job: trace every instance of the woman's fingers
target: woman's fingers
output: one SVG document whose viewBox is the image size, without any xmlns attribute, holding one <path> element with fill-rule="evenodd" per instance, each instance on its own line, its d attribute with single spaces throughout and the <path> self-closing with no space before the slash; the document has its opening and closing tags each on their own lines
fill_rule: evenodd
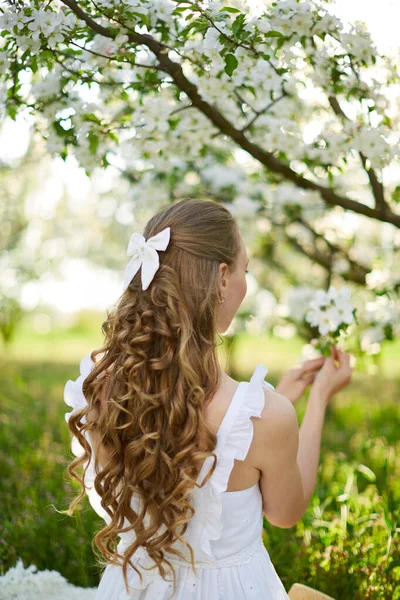
<svg viewBox="0 0 400 600">
<path fill-rule="evenodd" d="M 316 376 L 316 372 L 312 373 L 303 379 L 307 383 L 312 383 L 314 380 Z"/>
<path fill-rule="evenodd" d="M 336 346 L 331 346 L 332 355 L 333 359 L 339 361 L 341 360 L 345 353 L 342 351 Z"/>
<path fill-rule="evenodd" d="M 302 366 L 302 373 L 305 373 L 314 369 L 319 369 L 322 365 L 324 362 L 325 358 L 326 357 L 322 356 L 315 359 L 307 360 Z"/>
</svg>

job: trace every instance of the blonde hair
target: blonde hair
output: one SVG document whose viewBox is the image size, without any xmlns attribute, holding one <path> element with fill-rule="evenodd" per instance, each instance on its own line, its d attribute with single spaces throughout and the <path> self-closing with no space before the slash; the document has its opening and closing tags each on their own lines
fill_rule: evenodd
<svg viewBox="0 0 400 600">
<path fill-rule="evenodd" d="M 231 272 L 236 269 L 239 252 L 239 240 L 236 220 L 226 207 L 211 200 L 184 199 L 160 211 L 149 220 L 142 234 L 147 238 L 170 226 L 171 236 L 167 250 L 159 252 L 160 266 L 148 290 L 142 291 L 140 269 L 102 325 L 105 341 L 101 348 L 90 353 L 95 366 L 83 382 L 83 391 L 88 405 L 69 418 L 69 429 L 84 448 L 84 453 L 68 466 L 67 471 L 81 486 L 80 495 L 69 503 L 68 514 L 72 514 L 75 507 L 85 494 L 83 478 L 76 469 L 91 458 L 91 448 L 85 437 L 85 431 L 96 430 L 107 453 L 107 461 L 100 469 L 95 455 L 96 476 L 94 486 L 111 521 L 95 535 L 92 545 L 100 551 L 99 561 L 104 566 L 109 563 L 122 564 L 124 581 L 128 594 L 127 569 L 129 564 L 143 577 L 129 559 L 140 546 L 144 547 L 157 566 L 159 573 L 164 579 L 167 572 L 163 563 L 173 570 L 174 594 L 176 590 L 176 575 L 172 564 L 165 556 L 165 551 L 184 557 L 173 545 L 179 539 L 189 548 L 191 565 L 194 571 L 194 555 L 192 547 L 182 537 L 194 512 L 189 496 L 195 485 L 202 462 L 208 456 L 214 456 L 214 462 L 204 481 L 208 480 L 216 466 L 215 448 L 217 439 L 205 421 L 205 407 L 212 398 L 219 383 L 219 368 L 216 350 L 217 323 L 216 319 L 219 294 L 219 263 L 226 262 Z M 118 534 L 133 529 L 137 539 L 120 555 L 116 548 Z M 83 423 L 83 417 L 94 408 L 99 411 L 99 418 L 94 422 Z M 143 509 L 139 515 L 130 503 L 134 494 L 143 500 Z M 108 374 L 105 401 L 100 401 L 101 375 Z M 150 525 L 145 527 L 145 515 L 150 516 Z M 101 353 L 103 357 L 96 362 L 95 357 Z M 162 526 L 166 531 L 156 536 Z M 125 518 L 130 525 L 124 528 Z"/>
</svg>

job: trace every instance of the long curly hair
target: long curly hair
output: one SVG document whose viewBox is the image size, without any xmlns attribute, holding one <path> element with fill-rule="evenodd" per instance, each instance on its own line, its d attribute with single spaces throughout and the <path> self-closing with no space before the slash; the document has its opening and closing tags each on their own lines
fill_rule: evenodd
<svg viewBox="0 0 400 600">
<path fill-rule="evenodd" d="M 165 251 L 159 251 L 160 265 L 148 289 L 142 290 L 140 269 L 113 308 L 109 310 L 101 328 L 105 338 L 102 348 L 92 351 L 93 369 L 83 382 L 83 391 L 88 405 L 69 417 L 69 429 L 83 448 L 83 453 L 67 467 L 68 474 L 81 485 L 80 495 L 71 501 L 67 513 L 72 514 L 75 507 L 85 494 L 84 477 L 87 468 L 79 469 L 91 460 L 92 449 L 84 433 L 94 431 L 107 455 L 100 466 L 98 457 L 94 451 L 95 476 L 94 487 L 109 518 L 109 523 L 94 535 L 92 545 L 102 566 L 122 563 L 125 586 L 128 594 L 127 569 L 130 564 L 142 579 L 142 574 L 130 560 L 139 547 L 144 547 L 165 580 L 166 565 L 172 569 L 175 595 L 176 589 L 176 573 L 165 552 L 185 558 L 173 545 L 179 539 L 190 552 L 190 563 L 195 573 L 193 549 L 183 536 L 195 511 L 190 501 L 203 460 L 213 455 L 214 462 L 203 482 L 208 481 L 216 466 L 215 450 L 217 438 L 205 421 L 205 409 L 221 381 L 217 352 L 217 312 L 219 293 L 219 263 L 226 262 L 231 272 L 236 269 L 240 245 L 236 220 L 226 207 L 212 200 L 200 200 L 188 198 L 171 205 L 154 215 L 146 224 L 143 234 L 147 239 L 167 227 L 171 228 L 169 245 Z M 117 535 L 133 530 L 136 538 L 120 555 L 117 549 Z M 131 506 L 134 495 L 142 500 L 142 509 L 138 512 Z M 94 421 L 84 419 L 94 409 L 98 417 Z"/>
</svg>

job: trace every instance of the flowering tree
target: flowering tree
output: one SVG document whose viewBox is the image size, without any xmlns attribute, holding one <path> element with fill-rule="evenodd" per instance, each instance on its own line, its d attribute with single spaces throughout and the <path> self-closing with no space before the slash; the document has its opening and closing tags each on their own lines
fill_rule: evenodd
<svg viewBox="0 0 400 600">
<path fill-rule="evenodd" d="M 189 189 L 191 195 L 205 193 L 221 200 L 236 199 L 234 205 L 249 215 L 266 218 L 271 225 L 263 247 L 270 264 L 277 260 L 273 246 L 282 240 L 326 272 L 328 286 L 334 276 L 386 296 L 391 308 L 397 304 L 400 285 L 400 272 L 395 270 L 400 241 L 400 188 L 392 176 L 399 159 L 397 72 L 395 60 L 380 55 L 362 25 L 348 26 L 328 12 L 326 5 L 309 1 L 279 0 L 257 13 L 241 0 L 220 1 L 162 0 L 57 0 L 45 2 L 10 0 L 0 10 L 0 99 L 8 116 L 30 113 L 36 131 L 45 139 L 49 152 L 64 157 L 72 153 L 89 174 L 97 167 L 116 166 L 132 184 L 138 199 L 146 189 L 148 198 L 175 198 Z M 381 250 L 383 236 L 390 242 L 390 252 L 382 263 Z M 346 223 L 357 223 L 349 235 Z"/>
</svg>

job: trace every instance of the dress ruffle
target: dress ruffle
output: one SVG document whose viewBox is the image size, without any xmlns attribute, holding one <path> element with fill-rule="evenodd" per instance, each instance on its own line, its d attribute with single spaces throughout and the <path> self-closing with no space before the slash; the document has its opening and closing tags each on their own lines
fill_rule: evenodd
<svg viewBox="0 0 400 600">
<path fill-rule="evenodd" d="M 72 415 L 86 406 L 87 402 L 83 392 L 83 382 L 92 370 L 95 364 L 91 357 L 91 352 L 80 361 L 80 374 L 76 380 L 68 380 L 64 388 L 64 400 L 66 404 L 72 408 L 72 411 L 65 413 L 65 419 L 67 423 Z M 101 505 L 101 498 L 94 489 L 95 472 L 93 454 L 93 448 L 89 434 L 86 430 L 84 433 L 85 437 L 92 449 L 92 457 L 89 463 L 85 462 L 83 466 L 86 470 L 84 480 L 87 495 L 90 503 L 95 512 L 108 523 L 110 519 L 108 515 Z M 71 446 L 71 451 L 77 458 L 83 454 L 83 448 L 76 437 L 72 435 Z M 82 422 L 86 422 L 86 417 L 83 417 Z"/>
<path fill-rule="evenodd" d="M 95 364 L 91 358 L 91 352 L 80 361 L 80 376 L 75 380 L 68 380 L 64 388 L 64 402 L 73 409 L 70 413 L 65 413 L 65 419 L 67 423 L 71 415 L 85 407 L 88 404 L 84 395 L 82 387 L 84 381 L 91 371 Z"/>
<path fill-rule="evenodd" d="M 210 558 L 215 559 L 211 546 L 211 542 L 220 538 L 222 530 L 222 493 L 226 491 L 230 475 L 234 465 L 234 460 L 244 460 L 250 447 L 253 436 L 253 424 L 250 417 L 260 417 L 265 405 L 265 398 L 262 386 L 275 390 L 274 386 L 264 380 L 268 370 L 263 364 L 258 364 L 249 382 L 244 382 L 248 386 L 243 400 L 236 415 L 231 429 L 224 438 L 223 443 L 218 443 L 215 452 L 217 456 L 217 464 L 213 474 L 203 488 L 196 490 L 202 496 L 198 504 L 204 509 L 203 520 L 204 518 L 200 547 Z M 212 456 L 205 459 L 209 461 L 212 466 Z"/>
</svg>

